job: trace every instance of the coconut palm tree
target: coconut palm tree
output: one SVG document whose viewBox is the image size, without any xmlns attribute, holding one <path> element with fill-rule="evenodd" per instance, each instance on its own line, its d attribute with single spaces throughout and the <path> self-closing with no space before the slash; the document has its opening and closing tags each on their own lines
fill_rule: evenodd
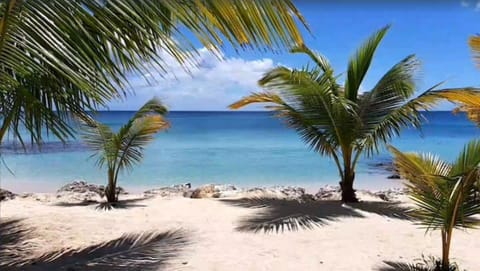
<svg viewBox="0 0 480 271">
<path fill-rule="evenodd" d="M 476 89 L 470 88 L 435 90 L 431 88 L 412 100 L 416 91 L 415 82 L 415 74 L 418 63 L 414 55 L 406 57 L 389 69 L 369 92 L 360 92 L 362 82 L 370 66 L 377 48 L 389 28 L 388 26 L 374 33 L 357 51 L 349 61 L 344 86 L 340 85 L 332 67 L 326 57 L 312 51 L 304 46 L 294 48 L 291 52 L 306 54 L 314 62 L 315 66 L 307 66 L 301 69 L 292 69 L 281 66 L 270 70 L 259 81 L 259 85 L 266 91 L 252 94 L 230 105 L 231 109 L 238 109 L 253 103 L 267 103 L 266 108 L 274 112 L 290 126 L 297 131 L 310 148 L 324 156 L 330 156 L 336 164 L 341 180 L 342 202 L 357 202 L 354 188 L 355 168 L 362 154 L 369 156 L 378 152 L 381 146 L 400 133 L 402 127 L 409 125 L 417 127 L 421 124 L 420 110 L 427 110 L 443 99 L 464 103 L 480 103 L 480 94 Z"/>
<path fill-rule="evenodd" d="M 416 206 L 412 214 L 426 230 L 441 230 L 442 257 L 440 270 L 448 271 L 450 267 L 449 258 L 453 232 L 453 228 L 472 228 L 480 224 L 480 220 L 472 216 L 480 214 L 480 202 L 477 197 L 477 188 L 480 178 L 480 140 L 476 139 L 468 143 L 455 161 L 451 163 L 442 160 L 438 157 L 430 154 L 404 153 L 393 147 L 389 148 L 394 157 L 394 163 L 399 172 L 407 181 L 406 185 L 410 195 Z"/>
<path fill-rule="evenodd" d="M 63 140 L 73 136 L 74 132 L 69 122 L 72 114 L 86 116 L 86 112 L 105 105 L 109 100 L 122 97 L 129 92 L 127 75 L 132 72 L 144 73 L 153 67 L 160 73 L 166 72 L 168 67 L 164 55 L 170 55 L 187 69 L 195 64 L 196 51 L 194 43 L 199 43 L 215 53 L 227 43 L 237 49 L 281 49 L 303 41 L 297 23 L 306 25 L 303 18 L 290 0 L 283 1 L 269 0 L 264 1 L 246 0 L 225 1 L 213 0 L 187 1 L 154 0 L 148 1 L 126 0 L 51 0 L 47 1 L 33 0 L 6 0 L 0 2 L 0 117 L 2 121 L 0 127 L 0 143 L 7 134 L 12 134 L 22 142 L 25 135 L 21 130 L 25 127 L 33 143 L 42 143 L 44 129 Z"/>
<path fill-rule="evenodd" d="M 454 113 L 456 114 L 460 112 L 465 112 L 468 118 L 478 126 L 480 126 L 480 104 L 475 104 L 471 105 L 463 105 L 458 107 L 454 109 Z M 480 35 L 475 35 L 477 36 L 471 36 L 469 39 L 469 45 L 473 54 L 473 58 L 478 67 L 480 67 Z"/>
<path fill-rule="evenodd" d="M 113 203 L 118 201 L 118 197 L 116 189 L 119 173 L 127 169 L 132 170 L 134 165 L 138 163 L 142 160 L 144 147 L 153 140 L 156 133 L 169 127 L 169 123 L 165 120 L 164 116 L 167 112 L 166 108 L 158 99 L 154 98 L 141 107 L 137 113 L 124 125 L 123 125 L 116 134 L 109 126 L 99 123 L 91 118 L 86 118 L 81 120 L 81 136 L 86 145 L 95 152 L 92 156 L 98 156 L 96 164 L 101 168 L 105 166 L 107 168 L 108 184 L 105 190 L 105 195 L 109 203 Z"/>
</svg>

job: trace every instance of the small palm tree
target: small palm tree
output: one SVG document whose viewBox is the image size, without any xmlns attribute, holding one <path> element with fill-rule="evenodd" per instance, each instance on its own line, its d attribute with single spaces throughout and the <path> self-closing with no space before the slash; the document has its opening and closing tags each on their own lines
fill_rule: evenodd
<svg viewBox="0 0 480 271">
<path fill-rule="evenodd" d="M 416 91 L 415 82 L 415 71 L 419 63 L 413 55 L 407 57 L 392 67 L 377 83 L 371 91 L 362 93 L 360 87 L 373 59 L 376 49 L 389 28 L 388 25 L 372 35 L 358 50 L 349 62 L 344 86 L 338 85 L 333 69 L 325 57 L 312 51 L 304 46 L 293 49 L 292 53 L 303 53 L 310 57 L 316 66 L 299 69 L 290 69 L 286 67 L 277 67 L 266 73 L 258 82 L 267 91 L 252 94 L 229 106 L 233 109 L 238 109 L 253 103 L 270 103 L 266 108 L 274 112 L 301 135 L 302 139 L 315 151 L 334 160 L 341 178 L 342 200 L 346 202 L 358 202 L 353 187 L 356 166 L 362 154 L 369 156 L 378 152 L 381 146 L 400 133 L 402 127 L 409 125 L 417 127 L 421 124 L 420 110 L 426 110 L 442 99 L 459 102 L 480 101 L 480 93 L 471 88 L 436 90 L 430 89 L 416 98 L 412 99 Z"/>
<path fill-rule="evenodd" d="M 416 206 L 412 213 L 427 230 L 440 230 L 442 239 L 442 258 L 440 270 L 450 270 L 449 254 L 454 228 L 472 228 L 478 225 L 480 221 L 472 216 L 480 214 L 480 202 L 477 197 L 477 188 L 480 178 L 480 140 L 473 140 L 465 146 L 463 150 L 453 164 L 443 161 L 437 157 L 429 154 L 403 153 L 393 147 L 389 147 L 394 157 L 394 162 L 401 175 L 406 179 L 408 191 Z"/>
<path fill-rule="evenodd" d="M 116 192 L 116 187 L 119 173 L 126 169 L 132 169 L 134 165 L 142 160 L 143 154 L 144 146 L 153 140 L 156 133 L 169 127 L 169 123 L 164 119 L 167 109 L 158 99 L 154 98 L 141 107 L 137 113 L 125 124 L 115 134 L 109 126 L 99 123 L 90 118 L 81 120 L 81 135 L 86 145 L 95 152 L 92 156 L 98 156 L 96 164 L 101 168 L 107 166 L 108 184 L 105 190 L 105 194 L 108 202 L 110 203 L 118 201 L 118 196 Z"/>
</svg>

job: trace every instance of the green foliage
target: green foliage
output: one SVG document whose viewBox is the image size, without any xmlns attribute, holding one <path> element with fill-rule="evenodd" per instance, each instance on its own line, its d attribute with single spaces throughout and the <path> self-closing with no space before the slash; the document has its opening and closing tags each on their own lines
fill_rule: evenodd
<svg viewBox="0 0 480 271">
<path fill-rule="evenodd" d="M 266 91 L 252 94 L 230 105 L 231 109 L 237 109 L 253 103 L 267 103 L 266 108 L 273 111 L 291 127 L 297 131 L 308 146 L 322 155 L 332 157 L 338 168 L 342 189 L 347 188 L 347 197 L 342 200 L 356 200 L 352 189 L 356 164 L 362 154 L 370 156 L 378 152 L 382 146 L 400 133 L 401 129 L 407 126 L 419 127 L 421 123 L 421 110 L 427 110 L 440 101 L 447 100 L 464 104 L 480 103 L 480 93 L 477 89 L 466 88 L 435 90 L 436 86 L 415 97 L 416 88 L 415 83 L 418 60 L 412 55 L 405 58 L 390 68 L 371 90 L 361 93 L 360 87 L 372 62 L 376 49 L 390 27 L 384 27 L 369 38 L 350 59 L 344 88 L 337 82 L 338 77 L 325 57 L 303 46 L 295 47 L 291 52 L 307 54 L 315 64 L 313 67 L 307 66 L 300 69 L 291 69 L 281 66 L 268 71 L 259 81 L 259 85 Z"/>
<path fill-rule="evenodd" d="M 393 147 L 388 147 L 394 156 L 395 166 L 403 177 L 408 181 L 406 185 L 410 195 L 416 206 L 412 213 L 419 221 L 420 225 L 428 230 L 441 230 L 442 236 L 442 268 L 447 268 L 449 264 L 449 252 L 454 228 L 475 228 L 480 224 L 480 220 L 475 216 L 480 214 L 480 202 L 478 198 L 478 188 L 480 177 L 480 140 L 473 140 L 467 145 L 454 162 L 450 163 L 443 161 L 437 157 L 429 154 L 403 153 Z"/>
<path fill-rule="evenodd" d="M 0 143 L 8 132 L 12 133 L 19 141 L 23 142 L 21 130 L 24 126 L 30 134 L 32 143 L 41 143 L 44 128 L 62 140 L 72 137 L 74 133 L 69 121 L 73 114 L 85 118 L 88 111 L 96 109 L 112 99 L 122 98 L 129 90 L 126 75 L 131 72 L 143 73 L 153 67 L 161 74 L 166 73 L 168 66 L 163 56 L 170 55 L 187 69 L 196 64 L 194 41 L 187 38 L 186 33 L 191 33 L 203 46 L 215 52 L 227 43 L 238 49 L 279 49 L 303 42 L 296 22 L 306 25 L 305 21 L 291 1 L 268 0 L 264 1 L 246 0 L 225 1 L 211 0 L 189 1 L 85 0 L 4 0 L 0 6 L 0 112 L 2 119 L 0 130 Z"/>
<path fill-rule="evenodd" d="M 90 117 L 81 119 L 81 136 L 84 142 L 94 153 L 91 157 L 97 157 L 96 164 L 101 168 L 106 167 L 108 170 L 108 185 L 106 189 L 106 195 L 109 202 L 117 201 L 117 196 L 115 190 L 119 173 L 125 170 L 132 170 L 134 166 L 142 161 L 144 147 L 153 140 L 156 133 L 169 127 L 169 123 L 164 119 L 167 109 L 158 99 L 154 98 L 141 107 L 133 117 L 115 133 L 109 126 L 97 122 Z"/>
</svg>

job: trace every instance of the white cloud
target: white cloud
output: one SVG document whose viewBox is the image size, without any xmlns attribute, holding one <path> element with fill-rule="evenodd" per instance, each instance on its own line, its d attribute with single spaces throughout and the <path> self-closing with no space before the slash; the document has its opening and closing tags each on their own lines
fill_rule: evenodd
<svg viewBox="0 0 480 271">
<path fill-rule="evenodd" d="M 166 54 L 161 55 L 169 67 L 169 73 L 161 77 L 158 72 L 158 68 L 153 65 L 146 77 L 148 84 L 144 77 L 137 75 L 129 78 L 135 94 L 130 96 L 123 102 L 115 102 L 110 104 L 110 110 L 135 110 L 151 97 L 158 96 L 173 110 L 226 110 L 229 104 L 254 91 L 258 90 L 257 81 L 265 72 L 275 66 L 273 60 L 268 58 L 253 60 L 247 60 L 237 57 L 225 58 L 221 55 L 222 60 L 204 48 L 199 50 L 198 67 L 189 67 L 190 73 L 186 72 L 176 60 Z"/>
<path fill-rule="evenodd" d="M 469 7 L 470 5 L 471 4 L 467 1 L 464 0 L 460 2 L 461 6 L 464 7 Z"/>
</svg>

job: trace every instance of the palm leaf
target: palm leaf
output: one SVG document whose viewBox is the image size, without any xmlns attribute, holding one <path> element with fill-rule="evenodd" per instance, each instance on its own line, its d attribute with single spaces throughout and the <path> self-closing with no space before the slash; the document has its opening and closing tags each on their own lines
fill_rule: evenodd
<svg viewBox="0 0 480 271">
<path fill-rule="evenodd" d="M 137 111 L 132 119 L 136 119 L 141 118 L 147 115 L 154 114 L 162 115 L 163 116 L 167 114 L 168 110 L 166 106 L 162 103 L 160 99 L 159 99 L 155 97 L 148 101 Z"/>
<path fill-rule="evenodd" d="M 340 96 L 336 96 L 332 89 L 329 75 L 324 73 L 320 70 L 292 70 L 282 67 L 278 67 L 265 74 L 258 84 L 267 89 L 267 93 L 255 93 L 240 100 L 229 107 L 234 110 L 252 103 L 269 103 L 266 108 L 275 112 L 277 117 L 282 119 L 299 133 L 303 140 L 314 150 L 324 155 L 328 155 L 333 157 L 339 168 L 340 164 L 337 147 L 342 144 L 342 140 L 349 140 L 348 124 L 355 120 L 349 103 Z M 279 94 L 272 93 L 277 91 Z"/>
<path fill-rule="evenodd" d="M 124 169 L 132 169 L 134 165 L 142 161 L 144 147 L 154 139 L 154 135 L 161 130 L 168 129 L 170 124 L 160 115 L 149 115 L 135 119 L 130 123 L 122 127 L 118 134 L 114 136 L 116 144 L 119 144 L 117 151 L 116 160 L 117 172 Z"/>
<path fill-rule="evenodd" d="M 452 173 L 451 171 L 451 176 L 457 176 L 473 171 L 477 170 L 480 165 L 480 140 L 472 140 L 467 144 L 459 155 L 457 159 L 453 164 Z"/>
<path fill-rule="evenodd" d="M 474 36 L 472 36 L 470 37 L 468 42 L 472 52 L 474 60 L 479 67 L 480 67 L 480 36 L 478 35 Z"/>
<path fill-rule="evenodd" d="M 329 81 L 330 81 L 332 90 L 335 94 L 336 95 L 338 95 L 338 90 L 340 89 L 340 85 L 337 84 L 333 68 L 327 58 L 321 54 L 317 52 L 311 51 L 308 47 L 304 45 L 300 45 L 293 48 L 292 48 L 290 52 L 295 53 L 301 53 L 305 54 L 310 57 L 310 58 L 317 66 L 319 68 L 323 71 L 324 75 L 324 76 L 328 77 Z"/>
<path fill-rule="evenodd" d="M 453 110 L 453 112 L 455 115 L 459 113 L 460 112 L 466 112 L 467 118 L 473 122 L 478 126 L 480 126 L 480 107 L 474 106 L 460 105 Z"/>
<path fill-rule="evenodd" d="M 438 157 L 428 154 L 421 155 L 413 153 L 403 153 L 391 146 L 390 145 L 389 150 L 393 154 L 395 166 L 403 177 L 409 182 L 406 185 L 409 190 L 409 195 L 416 204 L 418 208 L 413 211 L 413 216 L 419 219 L 418 223 L 424 226 L 429 230 L 444 227 L 448 216 L 449 197 L 455 181 L 448 179 L 451 169 L 451 165 L 439 159 Z"/>
<path fill-rule="evenodd" d="M 42 129 L 46 128 L 62 140 L 74 135 L 69 122 L 71 115 L 86 115 L 86 111 L 97 109 L 111 99 L 120 98 L 128 91 L 127 74 L 131 72 L 145 72 L 153 67 L 162 75 L 168 68 L 163 55 L 171 56 L 187 69 L 196 63 L 194 41 L 187 38 L 186 32 L 190 32 L 202 45 L 215 52 L 224 45 L 224 38 L 236 48 L 276 49 L 289 47 L 293 44 L 303 44 L 297 22 L 306 26 L 305 21 L 291 1 L 217 1 L 213 0 L 193 1 L 157 1 L 116 0 L 105 1 L 87 0 L 63 0 L 39 1 L 5 0 L 1 8 L 0 21 L 0 99 L 0 110 L 3 122 L 0 131 L 0 141 L 9 130 L 23 142 L 20 131 L 22 125 L 31 133 L 31 142 L 42 143 Z"/>
<path fill-rule="evenodd" d="M 480 145 L 478 141 L 473 141 L 468 144 L 455 163 L 452 165 L 443 161 L 432 155 L 405 154 L 392 147 L 389 148 L 395 158 L 395 166 L 403 177 L 408 180 L 409 194 L 416 204 L 418 208 L 413 212 L 414 216 L 420 219 L 420 224 L 426 226 L 427 230 L 441 228 L 447 230 L 455 227 L 462 228 L 475 227 L 480 221 L 474 216 L 480 213 L 480 203 L 475 196 L 476 191 L 475 184 L 479 180 L 478 163 L 478 149 Z"/>
<path fill-rule="evenodd" d="M 113 166 L 116 156 L 116 149 L 113 142 L 115 135 L 111 128 L 109 126 L 99 123 L 91 118 L 84 118 L 80 120 L 80 134 L 83 141 L 87 146 L 95 152 L 91 157 L 97 156 L 98 158 L 96 164 L 101 168 L 106 162 L 109 166 Z"/>
<path fill-rule="evenodd" d="M 350 60 L 348 65 L 347 76 L 345 84 L 345 97 L 352 101 L 356 101 L 358 95 L 358 91 L 361 84 L 369 68 L 375 52 L 378 46 L 388 30 L 390 26 L 386 26 L 375 33 L 361 46 L 356 53 Z"/>
<path fill-rule="evenodd" d="M 20 270 L 24 271 L 47 270 L 89 270 L 93 271 L 108 270 L 116 271 L 129 270 L 157 270 L 178 254 L 184 246 L 188 243 L 184 232 L 180 231 L 173 231 L 163 233 L 149 232 L 138 234 L 126 234 L 117 239 L 94 245 L 80 249 L 72 249 L 54 252 L 45 254 L 37 258 L 19 262 L 11 266 L 6 270 Z"/>
<path fill-rule="evenodd" d="M 371 92 L 367 92 L 361 96 L 358 102 L 359 106 L 359 116 L 361 119 L 361 125 L 358 129 L 360 133 L 359 137 L 364 139 L 363 145 L 368 154 L 378 151 L 380 144 L 388 142 L 393 136 L 399 135 L 402 128 L 408 125 L 419 126 L 420 122 L 418 115 L 418 110 L 414 110 L 410 107 L 403 107 L 415 92 L 414 75 L 418 62 L 414 56 L 409 56 L 390 69 L 381 79 L 376 85 Z"/>
</svg>

